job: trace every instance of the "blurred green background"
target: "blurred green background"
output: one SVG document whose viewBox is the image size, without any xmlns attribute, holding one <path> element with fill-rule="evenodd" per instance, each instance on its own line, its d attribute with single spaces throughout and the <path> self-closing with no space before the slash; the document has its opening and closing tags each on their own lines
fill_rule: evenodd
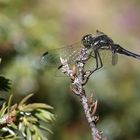
<svg viewBox="0 0 140 140">
<path fill-rule="evenodd" d="M 1 75 L 4 75 L 12 80 L 12 89 L 10 93 L 14 94 L 14 101 L 18 102 L 24 96 L 29 93 L 36 93 L 30 102 L 42 102 L 47 103 L 53 106 L 56 117 L 56 121 L 53 125 L 53 130 L 54 134 L 49 137 L 50 140 L 90 140 L 91 138 L 90 130 L 87 124 L 84 114 L 77 97 L 73 95 L 70 89 L 70 82 L 68 78 L 64 77 L 55 77 L 53 72 L 50 70 L 42 67 L 40 63 L 40 58 L 42 54 L 49 49 L 58 48 L 64 45 L 68 45 L 80 40 L 82 36 L 88 33 L 95 33 L 96 29 L 103 31 L 111 37 L 115 41 L 127 49 L 140 53 L 140 2 L 139 0 L 119 0 L 115 1 L 109 0 L 60 0 L 56 1 L 50 0 L 0 0 L 0 56 L 3 58 L 1 66 Z M 102 130 L 109 140 L 140 140 L 140 67 L 140 61 L 129 58 L 124 56 L 120 56 L 118 65 L 114 67 L 108 66 L 95 73 L 90 80 L 86 88 L 88 94 L 94 93 L 94 98 L 98 100 L 98 113 L 100 117 L 98 128 Z"/>
</svg>

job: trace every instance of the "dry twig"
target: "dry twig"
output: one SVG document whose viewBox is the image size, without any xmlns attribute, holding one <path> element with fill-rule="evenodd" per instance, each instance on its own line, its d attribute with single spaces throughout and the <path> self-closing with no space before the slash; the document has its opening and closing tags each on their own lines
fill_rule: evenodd
<svg viewBox="0 0 140 140">
<path fill-rule="evenodd" d="M 90 99 L 87 98 L 86 93 L 84 87 L 84 86 L 88 81 L 90 77 L 94 71 L 86 70 L 85 69 L 86 62 L 90 59 L 90 54 L 88 53 L 86 48 L 81 48 L 80 52 L 76 59 L 76 63 L 74 68 L 71 68 L 68 64 L 67 60 L 62 58 L 60 58 L 61 64 L 62 64 L 61 67 L 60 66 L 62 72 L 66 74 L 66 75 L 70 77 L 72 83 L 72 87 L 71 88 L 75 95 L 79 96 L 82 106 L 84 110 L 85 115 L 91 129 L 92 135 L 93 140 L 103 140 L 102 136 L 102 132 L 97 129 L 96 125 L 99 119 L 99 116 L 95 115 L 96 114 L 97 106 L 97 101 L 98 100 L 94 101 L 92 96 Z M 76 66 L 76 71 L 75 69 Z"/>
</svg>

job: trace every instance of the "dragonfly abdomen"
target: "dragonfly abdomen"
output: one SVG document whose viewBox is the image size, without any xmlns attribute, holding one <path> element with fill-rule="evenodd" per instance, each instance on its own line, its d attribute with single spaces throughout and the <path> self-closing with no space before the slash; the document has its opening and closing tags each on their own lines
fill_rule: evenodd
<svg viewBox="0 0 140 140">
<path fill-rule="evenodd" d="M 131 56 L 132 57 L 140 60 L 140 55 L 129 51 L 123 48 L 119 45 L 118 44 L 114 44 L 116 47 L 115 51 L 120 54 L 125 54 L 123 55 Z M 114 46 L 114 48 L 115 48 L 115 47 Z"/>
</svg>

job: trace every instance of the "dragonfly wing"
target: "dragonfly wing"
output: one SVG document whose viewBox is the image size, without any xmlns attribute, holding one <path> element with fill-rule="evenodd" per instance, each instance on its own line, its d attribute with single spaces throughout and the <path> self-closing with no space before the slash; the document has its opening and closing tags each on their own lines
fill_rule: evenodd
<svg viewBox="0 0 140 140">
<path fill-rule="evenodd" d="M 50 67 L 54 67 L 58 68 L 61 64 L 60 61 L 60 57 L 64 58 L 62 59 L 67 59 L 68 63 L 74 63 L 76 59 L 77 54 L 78 56 L 78 51 L 79 51 L 81 47 L 79 43 L 75 43 L 75 44 L 60 48 L 49 50 L 42 55 L 43 64 L 44 62 L 45 64 L 45 65 Z"/>
<path fill-rule="evenodd" d="M 42 57 L 41 61 L 42 61 L 45 66 L 49 67 L 53 67 L 57 65 L 59 61 L 59 56 L 58 58 L 59 51 L 56 52 L 56 49 L 55 51 L 49 50 L 43 54 Z"/>
<path fill-rule="evenodd" d="M 116 53 L 112 56 L 112 51 L 108 49 L 104 48 L 105 49 L 100 49 L 98 50 L 101 60 L 102 63 L 104 67 L 111 66 L 112 65 L 116 65 L 117 64 L 118 56 Z M 94 70 L 96 68 L 97 62 L 95 58 L 95 55 L 93 50 L 92 57 L 86 62 L 85 69 L 88 70 Z M 101 66 L 101 64 L 99 60 L 99 57 L 98 59 L 98 66 Z"/>
<path fill-rule="evenodd" d="M 111 58 L 112 60 L 112 52 L 110 50 L 106 49 L 100 49 L 99 52 L 99 54 L 101 58 L 103 65 L 104 66 L 112 65 Z"/>
<path fill-rule="evenodd" d="M 118 61 L 118 54 L 117 53 L 113 53 L 112 56 L 112 65 L 116 65 Z"/>
<path fill-rule="evenodd" d="M 116 65 L 118 61 L 118 54 L 117 53 L 113 53 L 111 52 L 113 51 L 108 48 L 104 47 L 104 48 L 99 49 L 99 53 L 101 57 L 103 65 L 110 65 L 111 64 L 112 65 Z"/>
</svg>

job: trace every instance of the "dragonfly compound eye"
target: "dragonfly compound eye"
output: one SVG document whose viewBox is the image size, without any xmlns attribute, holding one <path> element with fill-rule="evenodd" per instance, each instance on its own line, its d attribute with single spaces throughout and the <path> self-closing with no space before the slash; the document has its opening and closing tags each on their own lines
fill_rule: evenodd
<svg viewBox="0 0 140 140">
<path fill-rule="evenodd" d="M 83 37 L 81 41 L 84 46 L 84 47 L 89 48 L 91 47 L 93 40 L 93 38 L 91 34 L 90 34 L 83 36 Z"/>
</svg>

